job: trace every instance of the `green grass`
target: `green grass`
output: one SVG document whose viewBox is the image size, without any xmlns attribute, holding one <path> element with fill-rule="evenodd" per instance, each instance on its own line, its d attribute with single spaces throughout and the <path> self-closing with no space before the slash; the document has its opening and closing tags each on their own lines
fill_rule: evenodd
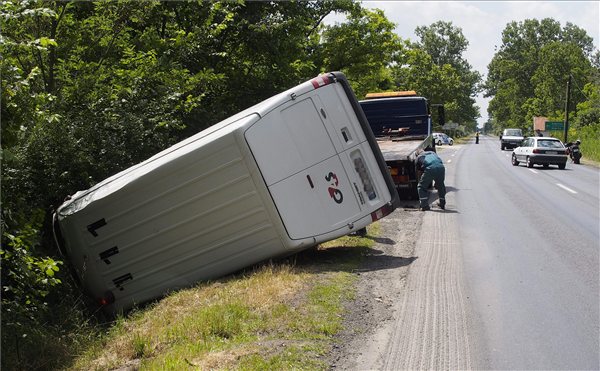
<svg viewBox="0 0 600 371">
<path fill-rule="evenodd" d="M 600 124 L 593 125 L 577 128 L 570 127 L 567 139 L 569 142 L 573 142 L 578 139 L 581 140 L 580 149 L 583 155 L 582 162 L 595 164 L 596 165 L 600 165 Z M 564 133 L 561 131 L 554 131 L 550 135 L 561 140 L 564 140 Z"/>
<path fill-rule="evenodd" d="M 595 162 L 600 164 L 600 124 L 597 125 L 589 126 L 569 131 L 569 140 L 581 139 L 581 144 L 580 148 L 584 157 L 583 158 L 584 162 L 587 159 Z"/>
<path fill-rule="evenodd" d="M 279 369 L 314 370 L 329 369 L 323 358 L 331 348 L 334 335 L 343 328 L 344 301 L 354 299 L 356 276 L 353 272 L 374 243 L 373 239 L 347 236 L 299 254 L 285 261 L 268 264 L 227 279 L 201 284 L 194 288 L 177 292 L 147 308 L 135 312 L 124 318 L 119 318 L 105 335 L 88 345 L 69 368 L 80 370 L 103 370 L 128 365 L 144 370 L 215 369 L 248 370 Z M 378 233 L 379 227 L 371 224 L 369 231 L 371 235 Z"/>
</svg>

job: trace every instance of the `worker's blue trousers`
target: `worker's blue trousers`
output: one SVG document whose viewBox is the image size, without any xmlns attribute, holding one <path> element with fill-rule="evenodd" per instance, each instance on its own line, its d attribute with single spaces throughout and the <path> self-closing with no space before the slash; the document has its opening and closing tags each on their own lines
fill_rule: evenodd
<svg viewBox="0 0 600 371">
<path fill-rule="evenodd" d="M 444 183 L 445 175 L 445 167 L 442 165 L 438 166 L 433 166 L 429 168 L 425 169 L 419 180 L 417 188 L 420 202 L 420 207 L 425 207 L 429 206 L 428 203 L 429 193 L 428 188 L 432 181 L 435 181 L 435 186 L 438 191 L 438 196 L 440 201 L 445 201 L 446 188 Z"/>
</svg>

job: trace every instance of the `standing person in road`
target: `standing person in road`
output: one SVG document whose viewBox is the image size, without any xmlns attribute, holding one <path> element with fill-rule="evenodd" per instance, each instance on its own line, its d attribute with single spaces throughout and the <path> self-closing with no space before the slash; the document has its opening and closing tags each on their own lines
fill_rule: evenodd
<svg viewBox="0 0 600 371">
<path fill-rule="evenodd" d="M 445 178 L 445 168 L 443 162 L 434 151 L 424 151 L 417 157 L 417 167 L 422 173 L 417 186 L 420 203 L 420 210 L 423 211 L 430 210 L 428 202 L 429 195 L 428 186 L 434 181 L 438 192 L 439 202 L 438 204 L 441 209 L 445 209 L 446 200 L 445 199 L 446 190 L 444 182 Z"/>
</svg>

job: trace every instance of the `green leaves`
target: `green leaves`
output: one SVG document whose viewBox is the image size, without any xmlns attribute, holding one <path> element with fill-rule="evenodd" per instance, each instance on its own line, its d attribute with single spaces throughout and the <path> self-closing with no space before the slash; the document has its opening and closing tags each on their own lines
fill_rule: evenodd
<svg viewBox="0 0 600 371">
<path fill-rule="evenodd" d="M 489 106 L 489 111 L 497 130 L 508 127 L 530 128 L 533 116 L 557 117 L 561 118 L 564 114 L 564 106 L 566 99 L 566 83 L 570 74 L 573 78 L 573 85 L 583 86 L 591 80 L 593 70 L 591 62 L 593 46 L 592 39 L 581 29 L 569 23 L 561 28 L 560 23 L 552 19 L 544 19 L 509 23 L 503 32 L 503 43 L 488 67 L 489 71 L 485 86 L 487 95 L 493 97 Z M 571 99 L 574 104 L 571 110 L 578 104 L 586 100 L 580 89 L 573 89 Z"/>
<path fill-rule="evenodd" d="M 370 92 L 390 89 L 392 85 L 392 77 L 390 68 L 396 54 L 402 48 L 400 39 L 394 32 L 395 25 L 387 19 L 381 10 L 354 10 L 348 18 L 347 22 L 325 28 L 323 34 L 322 54 L 323 58 L 323 71 L 340 70 L 346 74 L 356 94 L 360 99 Z"/>
<path fill-rule="evenodd" d="M 479 113 L 478 107 L 476 107 L 474 97 L 479 91 L 480 74 L 472 68 L 462 55 L 468 44 L 460 29 L 447 22 L 440 21 L 428 26 L 418 27 L 416 32 L 420 39 L 418 43 L 406 44 L 402 52 L 398 54 L 396 64 L 392 67 L 395 83 L 399 90 L 414 90 L 429 99 L 430 103 L 445 105 L 446 120 L 460 123 L 474 130 Z M 437 112 L 432 112 L 435 117 Z"/>
</svg>

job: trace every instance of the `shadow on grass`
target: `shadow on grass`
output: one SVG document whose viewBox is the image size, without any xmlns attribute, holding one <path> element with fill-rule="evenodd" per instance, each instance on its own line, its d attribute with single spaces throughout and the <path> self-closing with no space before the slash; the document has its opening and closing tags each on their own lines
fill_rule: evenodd
<svg viewBox="0 0 600 371">
<path fill-rule="evenodd" d="M 318 272 L 332 271 L 363 272 L 397 268 L 409 265 L 418 258 L 416 257 L 403 257 L 387 255 L 385 252 L 371 247 L 363 246 L 338 246 L 324 249 L 311 249 L 299 253 L 288 259 L 293 259 L 295 266 L 301 269 Z M 367 236 L 369 238 L 379 242 L 378 240 L 385 240 L 385 243 L 393 244 L 395 242 L 390 239 Z"/>
</svg>

